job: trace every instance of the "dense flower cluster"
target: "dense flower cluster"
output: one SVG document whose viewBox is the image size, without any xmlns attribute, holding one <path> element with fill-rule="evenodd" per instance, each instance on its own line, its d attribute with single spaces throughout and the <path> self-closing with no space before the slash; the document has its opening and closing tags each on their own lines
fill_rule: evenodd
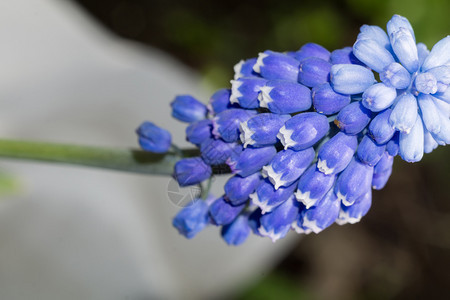
<svg viewBox="0 0 450 300">
<path fill-rule="evenodd" d="M 407 19 L 396 15 L 387 23 L 387 35 L 380 27 L 363 25 L 353 48 L 349 47 L 330 52 L 321 46 L 310 42 L 295 52 L 280 53 L 271 51 L 260 53 L 258 57 L 239 62 L 235 67 L 235 76 L 230 89 L 222 89 L 213 94 L 207 106 L 190 96 L 177 96 L 172 105 L 174 117 L 189 124 L 186 130 L 186 139 L 200 149 L 201 157 L 182 159 L 175 164 L 174 176 L 181 186 L 194 185 L 210 178 L 217 166 L 226 166 L 233 175 L 224 186 L 224 194 L 219 198 L 199 199 L 179 212 L 172 224 L 189 239 L 209 224 L 222 226 L 222 236 L 228 244 L 237 245 L 245 241 L 250 232 L 276 240 L 285 236 L 291 228 L 299 233 L 320 232 L 334 223 L 342 224 L 358 222 L 367 212 L 371 205 L 372 189 L 384 188 L 392 171 L 393 159 L 398 153 L 407 162 L 416 162 L 436 147 L 450 143 L 450 37 L 443 38 L 429 52 L 423 44 L 416 44 L 414 33 Z M 162 149 L 147 141 L 162 139 L 164 134 L 149 136 L 149 123 L 144 123 L 138 131 L 142 148 L 151 151 Z"/>
</svg>

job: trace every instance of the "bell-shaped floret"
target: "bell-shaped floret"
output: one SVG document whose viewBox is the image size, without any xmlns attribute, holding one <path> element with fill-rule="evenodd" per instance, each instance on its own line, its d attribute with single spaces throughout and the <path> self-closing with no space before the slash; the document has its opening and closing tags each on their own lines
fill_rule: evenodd
<svg viewBox="0 0 450 300">
<path fill-rule="evenodd" d="M 329 129 L 329 124 L 326 116 L 313 112 L 309 112 L 305 113 L 302 113 L 290 118 L 280 130 L 277 136 L 282 143 L 285 149 L 303 150 L 312 146 L 326 135 Z"/>
<path fill-rule="evenodd" d="M 269 109 L 271 112 L 279 114 L 295 113 L 307 110 L 311 107 L 311 90 L 303 85 L 296 82 L 292 82 L 284 80 L 269 80 L 264 87 L 262 87 L 258 98 L 260 107 Z"/>
</svg>

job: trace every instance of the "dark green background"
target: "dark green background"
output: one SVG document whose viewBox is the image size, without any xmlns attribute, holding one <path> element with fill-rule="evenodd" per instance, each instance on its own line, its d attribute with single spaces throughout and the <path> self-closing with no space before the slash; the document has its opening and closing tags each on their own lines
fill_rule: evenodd
<svg viewBox="0 0 450 300">
<path fill-rule="evenodd" d="M 384 190 L 374 192 L 372 209 L 359 225 L 334 226 L 320 234 L 307 236 L 286 259 L 261 282 L 252 287 L 244 287 L 237 299 L 440 299 L 450 298 L 450 196 L 449 192 L 450 166 L 450 147 L 440 147 L 417 164 L 408 164 L 397 158 L 393 174 Z M 406 16 L 414 27 L 417 40 L 430 46 L 450 33 L 450 0 L 399 0 L 281 1 L 260 0 L 256 1 L 177 1 L 171 0 L 161 1 L 77 0 L 103 24 L 118 35 L 162 49 L 201 72 L 208 83 L 218 87 L 229 86 L 233 65 L 241 59 L 257 56 L 258 52 L 268 49 L 277 51 L 296 50 L 307 42 L 316 42 L 331 50 L 352 45 L 362 24 L 374 24 L 383 27 L 394 13 Z"/>
</svg>

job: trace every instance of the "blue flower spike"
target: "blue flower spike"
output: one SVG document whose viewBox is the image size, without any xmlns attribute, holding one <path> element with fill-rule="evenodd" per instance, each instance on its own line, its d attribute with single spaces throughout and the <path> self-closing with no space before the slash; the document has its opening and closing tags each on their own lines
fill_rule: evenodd
<svg viewBox="0 0 450 300">
<path fill-rule="evenodd" d="M 170 132 L 164 129 L 159 127 L 153 123 L 146 121 L 141 124 L 136 130 L 138 136 L 138 140 L 140 145 L 143 150 L 152 152 L 157 153 L 163 153 L 167 152 L 170 148 L 172 144 L 172 138 Z"/>
<path fill-rule="evenodd" d="M 363 25 L 353 46 L 330 51 L 317 44 L 309 43 L 297 50 L 283 53 L 266 50 L 256 57 L 240 61 L 234 68 L 235 74 L 230 86 L 213 94 L 207 106 L 190 96 L 178 96 L 172 104 L 173 116 L 182 121 L 190 123 L 186 130 L 186 139 L 201 151 L 198 157 L 182 158 L 175 163 L 174 176 L 181 186 L 197 185 L 217 174 L 232 173 L 224 187 L 224 195 L 217 199 L 210 196 L 205 200 L 198 199 L 191 205 L 182 209 L 174 219 L 173 224 L 184 237 L 191 238 L 210 224 L 220 226 L 222 238 L 229 245 L 240 245 L 252 234 L 267 237 L 274 241 L 284 237 L 291 229 L 302 234 L 319 233 L 333 224 L 357 223 L 368 212 L 372 203 L 372 189 L 379 190 L 385 186 L 393 171 L 394 156 L 398 156 L 408 162 L 416 162 L 439 146 L 450 144 L 450 36 L 445 37 L 428 50 L 424 44 L 417 43 L 412 26 L 406 18 L 395 14 L 384 29 L 377 26 Z M 170 134 L 147 121 L 138 129 L 139 141 L 145 151 L 166 152 L 171 144 Z"/>
</svg>

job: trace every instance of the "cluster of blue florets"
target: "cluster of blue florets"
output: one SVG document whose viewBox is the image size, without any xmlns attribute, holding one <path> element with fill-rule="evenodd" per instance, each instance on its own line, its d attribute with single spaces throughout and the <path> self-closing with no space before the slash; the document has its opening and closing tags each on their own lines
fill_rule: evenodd
<svg viewBox="0 0 450 300">
<path fill-rule="evenodd" d="M 407 18 L 396 15 L 387 23 L 387 35 L 380 27 L 363 25 L 353 48 L 349 47 L 331 52 L 319 45 L 311 43 L 294 52 L 281 53 L 270 51 L 261 52 L 258 57 L 239 62 L 235 67 L 235 76 L 230 89 L 222 89 L 213 94 L 207 106 L 189 95 L 179 96 L 172 102 L 173 116 L 182 121 L 190 123 L 186 130 L 187 140 L 200 148 L 201 157 L 182 159 L 175 164 L 174 176 L 181 186 L 195 185 L 210 178 L 218 167 L 226 167 L 233 175 L 224 186 L 224 194 L 219 198 L 199 199 L 181 210 L 172 223 L 186 237 L 191 238 L 209 224 L 222 226 L 222 236 L 228 244 L 237 245 L 245 241 L 250 232 L 276 240 L 285 236 L 291 228 L 300 233 L 320 232 L 334 223 L 342 224 L 358 222 L 371 207 L 372 189 L 382 189 L 390 177 L 394 158 L 398 153 L 405 161 L 416 162 L 439 145 L 450 144 L 450 37 L 443 38 L 429 52 L 424 44 L 416 44 L 414 33 Z M 147 150 L 161 152 L 161 144 L 168 145 L 165 131 L 147 122 L 138 129 L 141 146 Z M 162 130 L 160 135 L 144 134 L 153 130 Z M 374 72 L 381 81 L 377 82 Z"/>
</svg>

